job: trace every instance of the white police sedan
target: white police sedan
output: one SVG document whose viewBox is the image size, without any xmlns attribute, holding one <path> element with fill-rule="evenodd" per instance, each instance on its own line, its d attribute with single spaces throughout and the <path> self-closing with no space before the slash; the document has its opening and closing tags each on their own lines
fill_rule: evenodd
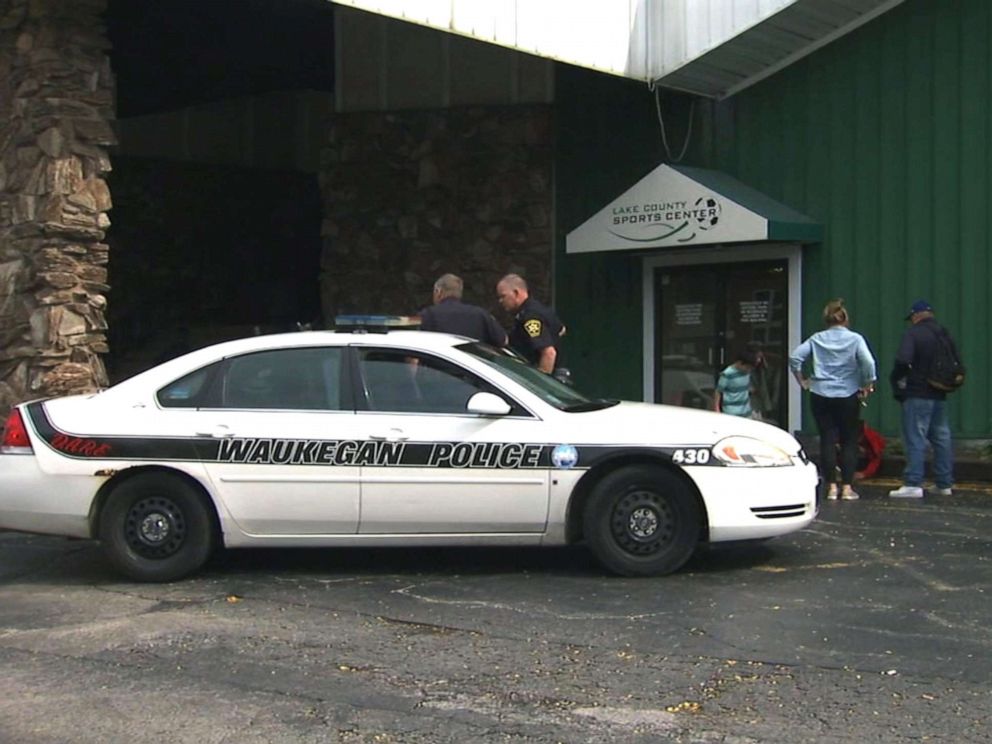
<svg viewBox="0 0 992 744">
<path fill-rule="evenodd" d="M 176 358 L 96 394 L 37 401 L 16 406 L 5 423 L 0 451 L 0 528 L 100 540 L 111 563 L 127 577 L 145 581 L 172 581 L 200 569 L 216 546 L 559 545 L 584 541 L 607 569 L 623 575 L 662 575 L 681 568 L 700 543 L 770 538 L 805 528 L 816 515 L 816 472 L 795 438 L 764 423 L 698 410 L 589 398 L 505 352 L 456 336 L 414 331 L 340 333 L 320 331 L 256 337 L 219 344 Z"/>
</svg>

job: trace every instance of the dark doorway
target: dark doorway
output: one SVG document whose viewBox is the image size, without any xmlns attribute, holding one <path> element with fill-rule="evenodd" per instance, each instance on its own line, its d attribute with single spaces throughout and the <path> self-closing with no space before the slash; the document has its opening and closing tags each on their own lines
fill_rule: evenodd
<svg viewBox="0 0 992 744">
<path fill-rule="evenodd" d="M 786 260 L 663 268 L 656 270 L 657 348 L 660 353 L 656 363 L 655 400 L 668 404 L 711 409 L 716 379 L 724 368 L 733 362 L 737 353 L 749 347 L 761 350 L 765 360 L 763 369 L 752 375 L 752 404 L 767 419 L 783 427 L 787 426 L 788 294 L 788 274 Z"/>
<path fill-rule="evenodd" d="M 333 5 L 326 0 L 109 0 L 106 21 L 112 48 L 109 55 L 117 82 L 117 114 L 122 146 L 111 152 L 113 171 L 107 177 L 114 203 L 107 237 L 111 289 L 108 294 L 108 339 L 111 347 L 106 363 L 113 382 L 177 354 L 225 339 L 297 327 L 297 323 L 321 324 L 318 279 L 322 246 L 322 205 L 315 156 L 305 161 L 295 155 L 312 150 L 324 130 L 308 119 L 309 150 L 300 146 L 299 110 L 293 106 L 303 95 L 333 93 Z M 268 95 L 264 109 L 257 101 Z"/>
<path fill-rule="evenodd" d="M 111 351 L 108 367 L 112 380 L 119 380 L 152 365 L 211 343 L 258 333 L 296 329 L 297 323 L 320 324 L 318 270 L 321 248 L 321 205 L 315 177 L 300 173 L 255 171 L 228 167 L 117 158 L 109 181 L 114 198 L 113 225 L 109 234 L 111 291 L 108 307 L 108 335 Z"/>
</svg>

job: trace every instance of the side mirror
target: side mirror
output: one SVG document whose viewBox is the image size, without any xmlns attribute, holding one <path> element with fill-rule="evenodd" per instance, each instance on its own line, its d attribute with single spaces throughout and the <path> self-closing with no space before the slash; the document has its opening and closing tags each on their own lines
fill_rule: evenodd
<svg viewBox="0 0 992 744">
<path fill-rule="evenodd" d="M 500 397 L 492 393 L 484 392 L 478 392 L 469 399 L 467 405 L 467 411 L 470 413 L 492 416 L 503 416 L 509 414 L 511 410 L 510 405 Z"/>
</svg>

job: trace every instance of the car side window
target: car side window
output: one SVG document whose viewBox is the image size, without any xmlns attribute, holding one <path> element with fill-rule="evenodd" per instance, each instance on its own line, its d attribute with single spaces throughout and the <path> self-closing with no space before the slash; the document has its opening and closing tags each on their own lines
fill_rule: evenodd
<svg viewBox="0 0 992 744">
<path fill-rule="evenodd" d="M 336 347 L 283 349 L 257 352 L 229 359 L 221 383 L 219 407 L 243 409 L 317 410 L 343 410 L 341 393 L 342 364 L 345 349 Z"/>
<path fill-rule="evenodd" d="M 167 408 L 193 408 L 200 407 L 203 403 L 208 391 L 210 380 L 220 363 L 216 363 L 192 372 L 173 382 L 158 391 L 157 398 L 160 405 Z"/>
<path fill-rule="evenodd" d="M 469 397 L 480 391 L 495 392 L 488 384 L 467 370 L 444 360 L 406 350 L 373 349 L 359 351 L 360 377 L 369 410 L 387 412 L 434 413 L 465 414 Z"/>
</svg>

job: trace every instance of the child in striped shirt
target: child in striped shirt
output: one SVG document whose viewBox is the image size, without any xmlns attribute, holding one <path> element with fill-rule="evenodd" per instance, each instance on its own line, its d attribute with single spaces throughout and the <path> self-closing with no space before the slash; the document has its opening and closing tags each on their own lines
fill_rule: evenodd
<svg viewBox="0 0 992 744">
<path fill-rule="evenodd" d="M 753 416 L 751 404 L 751 386 L 750 375 L 757 362 L 757 355 L 753 350 L 746 349 L 739 352 L 732 364 L 721 372 L 716 388 L 714 406 L 714 410 L 728 414 L 749 418 Z"/>
</svg>

